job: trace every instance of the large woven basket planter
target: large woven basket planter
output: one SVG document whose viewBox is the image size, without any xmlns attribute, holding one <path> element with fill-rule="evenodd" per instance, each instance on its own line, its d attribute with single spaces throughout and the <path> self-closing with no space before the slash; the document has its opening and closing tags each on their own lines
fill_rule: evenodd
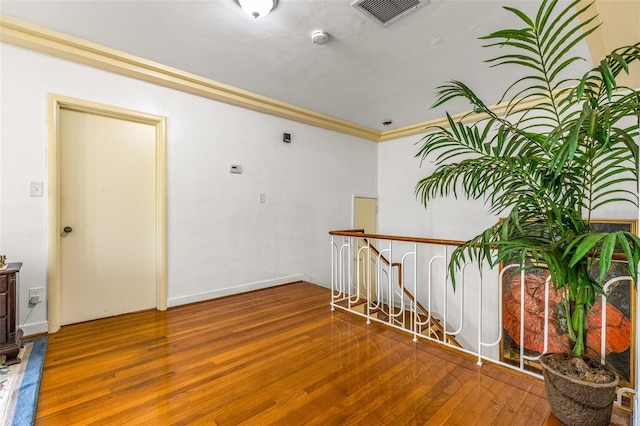
<svg viewBox="0 0 640 426">
<path fill-rule="evenodd" d="M 615 390 L 619 382 L 618 378 L 614 373 L 615 380 L 610 383 L 592 383 L 570 377 L 556 370 L 550 366 L 550 361 L 554 357 L 570 358 L 568 354 L 545 354 L 540 359 L 543 370 L 547 398 L 552 412 L 556 418 L 569 426 L 587 425 L 592 426 L 609 426 L 614 402 L 616 395 Z"/>
</svg>

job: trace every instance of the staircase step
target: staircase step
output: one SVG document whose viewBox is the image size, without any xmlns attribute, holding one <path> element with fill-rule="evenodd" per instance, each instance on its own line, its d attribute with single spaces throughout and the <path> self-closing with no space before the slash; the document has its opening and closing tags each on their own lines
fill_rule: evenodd
<svg viewBox="0 0 640 426">
<path fill-rule="evenodd" d="M 426 309 L 400 281 L 398 287 L 418 310 L 417 314 L 407 309 L 382 303 L 375 307 L 371 307 L 367 312 L 367 299 L 363 298 L 359 298 L 356 302 L 350 302 L 350 300 L 339 301 L 339 305 L 361 314 L 368 314 L 373 318 L 384 323 L 396 325 L 410 331 L 414 331 L 414 321 L 418 320 L 418 332 L 433 339 L 453 345 L 453 346 L 462 347 L 452 336 L 445 336 L 444 329 L 440 319 L 433 317 L 429 317 L 429 313 Z M 395 264 L 391 267 L 401 267 L 401 265 Z M 374 246 L 370 245 L 373 250 L 378 253 Z M 388 267 L 390 263 L 384 259 Z"/>
</svg>

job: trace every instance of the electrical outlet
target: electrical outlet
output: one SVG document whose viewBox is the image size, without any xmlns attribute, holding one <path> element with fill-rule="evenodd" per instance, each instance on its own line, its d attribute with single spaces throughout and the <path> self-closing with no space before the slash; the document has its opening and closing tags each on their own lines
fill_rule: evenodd
<svg viewBox="0 0 640 426">
<path fill-rule="evenodd" d="M 41 288 L 30 288 L 29 291 L 29 304 L 34 305 L 42 302 L 42 300 L 43 288 L 39 287 Z"/>
</svg>

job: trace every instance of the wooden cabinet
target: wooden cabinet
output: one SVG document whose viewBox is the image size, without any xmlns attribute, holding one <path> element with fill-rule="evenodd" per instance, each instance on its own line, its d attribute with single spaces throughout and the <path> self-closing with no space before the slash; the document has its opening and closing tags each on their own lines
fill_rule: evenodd
<svg viewBox="0 0 640 426">
<path fill-rule="evenodd" d="M 22 265 L 21 263 L 10 263 L 8 268 L 0 271 L 0 355 L 6 355 L 5 364 L 10 365 L 21 362 L 18 356 L 22 343 L 23 331 L 19 328 L 17 306 L 18 308 L 19 271 Z"/>
</svg>

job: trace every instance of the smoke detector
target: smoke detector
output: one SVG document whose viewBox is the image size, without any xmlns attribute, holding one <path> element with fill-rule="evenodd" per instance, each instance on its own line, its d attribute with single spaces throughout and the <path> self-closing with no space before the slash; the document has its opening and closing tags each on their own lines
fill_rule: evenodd
<svg viewBox="0 0 640 426">
<path fill-rule="evenodd" d="M 414 12 L 419 8 L 426 5 L 427 0 L 356 0 L 350 4 L 356 9 L 383 27 L 387 27 L 398 20 Z"/>
<path fill-rule="evenodd" d="M 324 44 L 328 41 L 329 37 L 329 35 L 327 32 L 320 30 L 316 31 L 314 31 L 311 36 L 311 39 L 314 44 L 320 45 Z"/>
</svg>

